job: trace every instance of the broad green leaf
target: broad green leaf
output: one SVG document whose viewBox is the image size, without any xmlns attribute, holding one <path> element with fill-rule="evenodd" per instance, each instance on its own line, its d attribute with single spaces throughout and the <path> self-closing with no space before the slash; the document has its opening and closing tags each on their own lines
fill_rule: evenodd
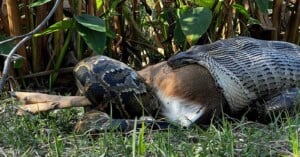
<svg viewBox="0 0 300 157">
<path fill-rule="evenodd" d="M 124 0 L 113 0 L 112 2 L 111 0 L 110 8 L 111 10 L 115 10 L 120 3 L 124 2 Z"/>
<path fill-rule="evenodd" d="M 113 31 L 109 29 L 107 29 L 106 32 L 106 36 L 113 39 L 116 37 L 116 33 Z"/>
<path fill-rule="evenodd" d="M 194 45 L 198 40 L 207 30 L 211 22 L 212 16 L 210 9 L 202 7 L 198 7 L 196 8 L 181 8 L 177 9 L 177 14 L 179 18 L 179 23 L 182 31 L 190 45 Z"/>
<path fill-rule="evenodd" d="M 17 69 L 21 68 L 24 64 L 24 58 L 21 58 L 13 60 L 13 67 Z"/>
<path fill-rule="evenodd" d="M 174 29 L 174 41 L 177 45 L 181 45 L 186 39 L 184 34 L 183 33 L 179 23 L 177 19 L 177 22 Z"/>
<path fill-rule="evenodd" d="M 0 44 L 0 55 L 5 57 L 6 58 L 15 45 L 14 46 L 13 42 L 7 42 L 9 43 Z M 13 67 L 16 68 L 20 68 L 22 67 L 24 62 L 24 58 L 18 54 L 13 54 L 12 59 L 13 63 Z M 1 36 L 0 34 L 0 41 L 5 41 L 3 40 L 9 39 L 9 37 Z M 3 64 L 2 62 L 1 64 Z"/>
<path fill-rule="evenodd" d="M 268 2 L 269 4 L 269 0 L 255 0 L 257 5 L 258 5 L 258 6 L 261 12 L 262 10 L 263 13 L 267 13 L 267 10 L 269 6 Z"/>
<path fill-rule="evenodd" d="M 35 7 L 40 6 L 51 1 L 52 0 L 38 0 L 35 2 L 30 4 L 29 7 Z"/>
<path fill-rule="evenodd" d="M 5 54 L 5 55 L 9 54 L 9 53 L 12 49 L 14 46 L 13 42 L 7 42 L 9 43 L 0 44 L 0 54 Z M 1 36 L 0 34 L 0 41 L 3 41 L 9 39 L 9 37 Z"/>
<path fill-rule="evenodd" d="M 76 16 L 75 18 L 76 22 L 84 27 L 85 27 L 98 32 L 106 32 L 105 22 L 101 19 L 95 16 L 90 16 L 92 15 L 83 14 L 85 15 Z"/>
<path fill-rule="evenodd" d="M 73 24 L 73 21 L 71 20 L 61 20 L 63 21 L 59 21 L 55 23 L 48 28 L 44 31 L 40 33 L 34 34 L 34 37 L 36 37 L 49 34 L 57 31 L 68 29 L 72 28 Z"/>
<path fill-rule="evenodd" d="M 215 0 L 189 0 L 189 1 L 202 7 L 211 8 L 212 8 L 213 4 L 214 6 Z"/>
<path fill-rule="evenodd" d="M 233 5 L 233 9 L 234 7 L 237 11 L 238 12 L 244 16 L 248 19 L 250 17 L 250 13 L 249 15 L 248 11 L 244 8 L 245 7 L 239 4 L 235 3 Z"/>
<path fill-rule="evenodd" d="M 103 0 L 96 0 L 96 9 L 99 10 L 103 3 Z"/>
<path fill-rule="evenodd" d="M 249 16 L 248 23 L 249 24 L 260 24 L 261 22 L 257 19 L 250 17 Z"/>
<path fill-rule="evenodd" d="M 104 50 L 106 43 L 106 34 L 105 32 L 101 32 L 90 29 L 81 25 L 77 23 L 76 26 L 77 29 L 79 34 L 80 34 L 85 41 L 88 46 L 95 52 L 98 54 L 102 54 Z"/>
</svg>

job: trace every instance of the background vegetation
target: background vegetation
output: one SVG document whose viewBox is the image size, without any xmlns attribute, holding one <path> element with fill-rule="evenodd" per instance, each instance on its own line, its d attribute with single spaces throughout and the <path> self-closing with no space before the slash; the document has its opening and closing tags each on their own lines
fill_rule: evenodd
<svg viewBox="0 0 300 157">
<path fill-rule="evenodd" d="M 175 53 L 189 48 L 193 45 L 210 43 L 217 40 L 242 35 L 268 40 L 282 40 L 299 44 L 300 0 L 154 0 L 62 0 L 54 15 L 46 24 L 41 31 L 19 48 L 17 53 L 14 57 L 5 90 L 32 90 L 49 93 L 75 94 L 76 88 L 72 80 L 72 67 L 83 58 L 96 54 L 104 54 L 126 63 L 137 69 L 166 59 Z M 92 156 L 108 155 L 113 156 L 145 155 L 150 156 L 188 156 L 212 154 L 218 156 L 245 156 L 248 152 L 249 156 L 256 156 L 259 152 L 262 156 L 285 155 L 299 155 L 299 115 L 294 116 L 280 125 L 276 122 L 268 125 L 258 124 L 244 121 L 233 123 L 224 120 L 221 129 L 213 125 L 206 131 L 196 127 L 188 130 L 170 130 L 158 134 L 149 131 L 145 136 L 136 132 L 124 136 L 120 133 L 108 133 L 95 140 L 89 140 L 88 135 L 79 135 L 71 132 L 72 124 L 82 112 L 77 110 L 63 111 L 44 115 L 19 117 L 13 114 L 16 102 L 6 97 L 4 92 L 0 107 L 0 154 L 11 156 L 45 156 L 65 156 L 69 155 Z M 30 32 L 47 16 L 55 1 L 47 0 L 0 0 L 0 41 Z M 1 66 L 12 48 L 20 39 L 0 45 L 0 58 Z"/>
<path fill-rule="evenodd" d="M 106 55 L 120 60 L 138 69 L 148 64 L 152 64 L 166 59 L 175 53 L 187 49 L 193 45 L 210 43 L 216 40 L 242 35 L 271 40 L 282 40 L 299 44 L 300 39 L 299 35 L 300 7 L 299 1 L 292 0 L 176 0 L 112 0 L 62 0 L 53 17 L 47 22 L 42 31 L 37 34 L 29 41 L 20 47 L 14 61 L 14 69 L 11 73 L 23 89 L 48 89 L 56 84 L 69 82 L 64 78 L 71 79 L 65 75 L 58 75 L 58 72 L 70 72 L 72 68 L 77 62 L 93 53 Z M 24 34 L 36 27 L 44 19 L 51 9 L 55 1 L 47 0 L 27 0 L 23 1 L 13 0 L 1 0 L 0 22 L 0 40 Z M 16 41 L 0 45 L 0 52 L 3 61 Z M 58 76 L 62 79 L 57 82 Z"/>
</svg>

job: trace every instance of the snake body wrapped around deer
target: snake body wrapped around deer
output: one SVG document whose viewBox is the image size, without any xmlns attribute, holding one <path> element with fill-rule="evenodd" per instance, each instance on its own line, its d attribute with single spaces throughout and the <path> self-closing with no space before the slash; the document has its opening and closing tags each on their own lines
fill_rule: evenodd
<svg viewBox="0 0 300 157">
<path fill-rule="evenodd" d="M 297 86 L 300 80 L 300 46 L 289 43 L 278 41 L 267 41 L 244 37 L 237 37 L 232 39 L 222 40 L 207 45 L 195 46 L 170 58 L 167 62 L 163 62 L 136 72 L 125 64 L 113 59 L 103 56 L 95 56 L 81 61 L 76 67 L 74 71 L 76 82 L 80 90 L 94 105 L 88 109 L 101 111 L 111 115 L 112 119 L 125 119 L 143 116 L 151 116 L 155 118 L 165 117 L 170 121 L 177 123 L 183 126 L 188 126 L 194 123 L 209 123 L 213 115 L 220 115 L 222 108 L 232 113 L 237 113 L 257 105 L 261 107 L 257 110 L 264 110 L 258 114 L 273 111 L 293 108 L 295 103 L 298 92 Z"/>
</svg>

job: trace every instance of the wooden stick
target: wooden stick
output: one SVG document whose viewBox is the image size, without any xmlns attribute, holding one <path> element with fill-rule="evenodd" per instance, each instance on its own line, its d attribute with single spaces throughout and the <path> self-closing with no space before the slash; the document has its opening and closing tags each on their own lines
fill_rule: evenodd
<svg viewBox="0 0 300 157">
<path fill-rule="evenodd" d="M 23 115 L 25 111 L 26 112 L 29 112 L 33 114 L 35 114 L 41 112 L 48 111 L 56 109 L 61 109 L 75 107 L 81 107 L 93 105 L 92 104 L 86 97 L 82 96 L 63 96 L 44 94 L 40 93 L 22 92 L 12 92 L 11 95 L 24 102 L 24 104 L 20 106 L 20 109 L 17 114 L 19 115 Z"/>
</svg>

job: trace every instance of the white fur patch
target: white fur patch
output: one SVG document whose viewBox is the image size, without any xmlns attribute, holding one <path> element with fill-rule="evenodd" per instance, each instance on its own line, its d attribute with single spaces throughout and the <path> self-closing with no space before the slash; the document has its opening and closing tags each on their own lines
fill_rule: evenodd
<svg viewBox="0 0 300 157">
<path fill-rule="evenodd" d="M 177 123 L 183 126 L 187 127 L 190 125 L 203 115 L 204 111 L 205 111 L 205 107 L 200 104 L 196 103 L 191 103 L 190 101 L 174 97 L 166 97 L 162 92 L 158 91 L 157 94 L 157 95 L 160 99 L 163 105 L 162 112 L 163 115 L 167 117 L 170 121 Z"/>
</svg>

